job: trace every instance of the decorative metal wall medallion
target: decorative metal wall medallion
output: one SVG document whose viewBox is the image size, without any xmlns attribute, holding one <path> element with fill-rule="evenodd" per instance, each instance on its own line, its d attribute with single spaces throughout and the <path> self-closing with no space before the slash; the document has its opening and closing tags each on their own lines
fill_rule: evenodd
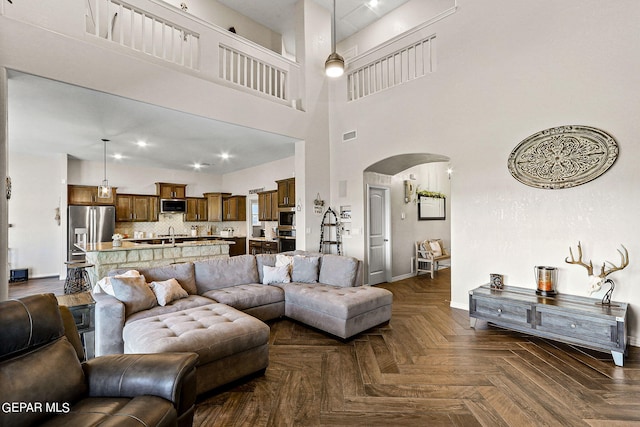
<svg viewBox="0 0 640 427">
<path fill-rule="evenodd" d="M 608 170 L 615 161 L 618 155 L 618 146 L 615 140 L 607 133 L 599 129 L 585 126 L 569 125 L 544 130 L 528 137 L 512 150 L 508 160 L 508 168 L 513 177 L 525 185 L 545 189 L 556 189 L 573 187 L 590 181 L 598 177 Z"/>
</svg>

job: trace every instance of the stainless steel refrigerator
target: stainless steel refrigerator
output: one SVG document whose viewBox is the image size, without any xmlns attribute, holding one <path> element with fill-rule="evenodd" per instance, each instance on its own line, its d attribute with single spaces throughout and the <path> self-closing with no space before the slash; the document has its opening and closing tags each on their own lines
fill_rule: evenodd
<svg viewBox="0 0 640 427">
<path fill-rule="evenodd" d="M 68 261 L 83 261 L 86 255 L 74 245 L 77 243 L 88 244 L 111 241 L 115 228 L 115 206 L 69 206 L 68 219 Z"/>
</svg>

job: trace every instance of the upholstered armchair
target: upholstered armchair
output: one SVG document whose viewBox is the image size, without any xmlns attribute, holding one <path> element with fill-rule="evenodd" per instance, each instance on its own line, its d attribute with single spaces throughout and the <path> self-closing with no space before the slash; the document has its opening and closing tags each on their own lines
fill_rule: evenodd
<svg viewBox="0 0 640 427">
<path fill-rule="evenodd" d="M 175 353 L 103 356 L 81 363 L 83 352 L 71 313 L 64 307 L 59 307 L 54 294 L 40 294 L 14 300 L 0 302 L 0 426 L 22 426 L 39 425 L 68 427 L 93 425 L 112 426 L 192 426 L 195 398 L 195 366 L 198 356 L 193 353 Z"/>
</svg>

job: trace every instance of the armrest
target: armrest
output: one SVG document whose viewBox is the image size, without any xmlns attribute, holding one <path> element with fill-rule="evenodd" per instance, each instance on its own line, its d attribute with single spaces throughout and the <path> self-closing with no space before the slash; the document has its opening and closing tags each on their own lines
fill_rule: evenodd
<svg viewBox="0 0 640 427">
<path fill-rule="evenodd" d="M 108 355 L 89 360 L 82 365 L 86 378 L 89 396 L 94 397 L 132 397 L 142 395 L 151 395 L 158 396 L 171 401 L 181 414 L 180 408 L 189 408 L 194 404 L 196 395 L 195 372 L 195 366 L 199 356 L 194 353 L 160 353 L 158 354 L 142 354 Z"/>
<path fill-rule="evenodd" d="M 93 297 L 96 302 L 95 307 L 95 354 L 98 356 L 109 354 L 122 354 L 124 351 L 123 330 L 125 321 L 125 306 L 120 300 L 106 293 L 94 293 Z"/>
</svg>

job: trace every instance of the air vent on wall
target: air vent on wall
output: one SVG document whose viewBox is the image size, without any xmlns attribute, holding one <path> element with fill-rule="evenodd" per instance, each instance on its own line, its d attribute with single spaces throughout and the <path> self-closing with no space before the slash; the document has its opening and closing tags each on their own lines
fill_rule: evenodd
<svg viewBox="0 0 640 427">
<path fill-rule="evenodd" d="M 343 134 L 343 142 L 346 142 L 357 138 L 357 131 L 355 130 L 351 131 L 350 131 Z"/>
</svg>

